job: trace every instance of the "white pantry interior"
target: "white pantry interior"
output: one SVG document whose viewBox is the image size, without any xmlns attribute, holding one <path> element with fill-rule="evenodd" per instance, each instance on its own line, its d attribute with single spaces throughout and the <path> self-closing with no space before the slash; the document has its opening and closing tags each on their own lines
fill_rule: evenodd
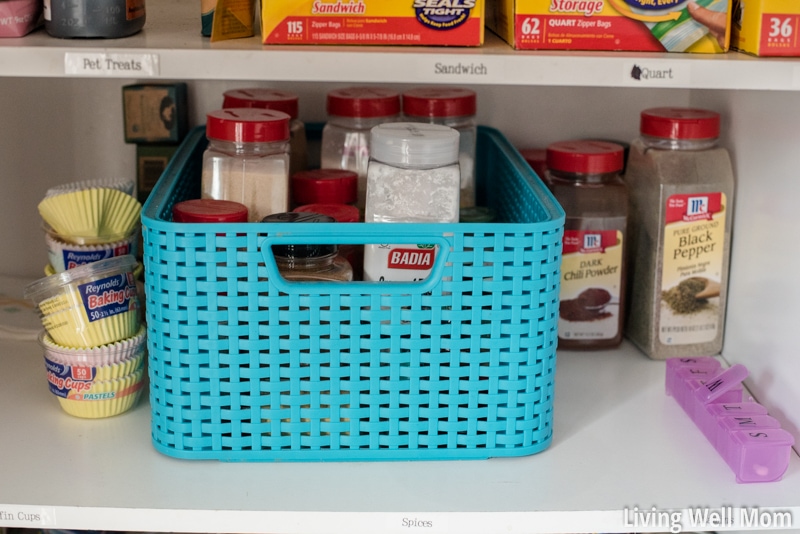
<svg viewBox="0 0 800 534">
<path fill-rule="evenodd" d="M 314 47 L 261 47 L 256 38 L 212 45 L 200 37 L 196 0 L 150 0 L 145 31 L 128 39 L 109 41 L 60 41 L 43 33 L 0 41 L 0 174 L 5 192 L 0 196 L 0 269 L 6 292 L 21 291 L 23 280 L 38 278 L 47 259 L 36 206 L 49 186 L 69 181 L 111 176 L 135 177 L 135 146 L 124 144 L 121 87 L 128 83 L 167 80 L 189 82 L 190 123 L 203 124 L 204 113 L 219 106 L 224 89 L 257 85 L 288 89 L 300 95 L 301 120 L 324 121 L 324 94 L 332 88 L 355 84 L 382 84 L 400 89 L 425 84 L 462 84 L 478 91 L 479 123 L 499 128 L 517 147 L 542 146 L 562 138 L 597 137 L 629 141 L 637 134 L 639 110 L 660 105 L 691 105 L 717 110 L 723 115 L 723 142 L 733 155 L 737 186 L 727 325 L 723 358 L 749 368 L 748 389 L 796 438 L 800 438 L 800 360 L 793 335 L 800 324 L 800 280 L 795 274 L 800 255 L 792 239 L 800 196 L 800 60 L 754 58 L 732 52 L 721 57 L 645 54 L 515 52 L 487 31 L 487 45 L 479 49 Z M 161 455 L 150 446 L 148 405 L 145 400 L 132 412 L 104 421 L 77 420 L 62 414 L 44 386 L 39 347 L 34 341 L 0 340 L 0 513 L 0 526 L 112 530 L 302 534 L 407 533 L 403 519 L 432 520 L 434 534 L 632 531 L 623 513 L 627 507 L 685 510 L 700 507 L 761 507 L 789 512 L 800 529 L 800 459 L 795 455 L 781 483 L 738 486 L 727 466 L 663 390 L 664 364 L 648 360 L 626 342 L 619 350 L 586 354 L 558 353 L 553 443 L 547 451 L 530 457 L 463 462 L 306 464 L 250 464 L 178 461 Z M 67 73 L 64 58 L 72 54 L 129 54 L 158 57 L 158 73 L 138 78 Z M 628 75 L 633 64 L 673 69 L 675 79 L 638 83 Z M 436 62 L 485 64 L 486 75 L 437 75 Z M 715 528 L 724 531 L 767 526 L 736 524 Z M 662 531 L 668 528 L 638 526 L 640 531 Z"/>
</svg>

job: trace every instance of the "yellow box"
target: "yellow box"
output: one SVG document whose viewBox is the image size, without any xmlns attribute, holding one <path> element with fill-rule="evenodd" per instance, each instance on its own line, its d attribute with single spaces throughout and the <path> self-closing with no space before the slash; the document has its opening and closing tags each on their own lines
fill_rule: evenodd
<svg viewBox="0 0 800 534">
<path fill-rule="evenodd" d="M 517 49 L 568 50 L 588 50 L 717 53 L 727 52 L 730 41 L 730 24 L 731 0 L 487 0 L 487 26 Z"/>
<path fill-rule="evenodd" d="M 329 44 L 479 46 L 483 43 L 484 31 L 484 0 L 262 0 L 261 20 L 263 44 Z"/>
<path fill-rule="evenodd" d="M 732 0 L 734 5 L 731 44 L 735 49 L 752 54 L 762 56 L 800 56 L 800 0 Z"/>
</svg>

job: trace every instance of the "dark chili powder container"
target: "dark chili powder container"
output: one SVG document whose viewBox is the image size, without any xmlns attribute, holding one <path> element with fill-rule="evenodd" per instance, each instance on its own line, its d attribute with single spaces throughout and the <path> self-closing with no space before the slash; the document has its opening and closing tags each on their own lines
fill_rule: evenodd
<svg viewBox="0 0 800 534">
<path fill-rule="evenodd" d="M 624 148 L 618 144 L 600 141 L 579 140 L 554 143 L 548 146 L 546 151 L 547 183 L 566 213 L 561 272 L 560 304 L 558 330 L 558 348 L 563 349 L 582 350 L 608 348 L 619 345 L 622 340 L 625 296 L 628 201 L 627 187 L 619 175 L 624 163 Z"/>
</svg>

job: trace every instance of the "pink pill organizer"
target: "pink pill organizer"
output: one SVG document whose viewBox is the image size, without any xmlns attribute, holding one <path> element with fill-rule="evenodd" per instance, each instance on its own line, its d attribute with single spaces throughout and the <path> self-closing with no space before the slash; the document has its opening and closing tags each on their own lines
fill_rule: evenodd
<svg viewBox="0 0 800 534">
<path fill-rule="evenodd" d="M 716 359 L 708 357 L 691 358 L 671 358 L 666 361 L 666 394 L 673 397 L 694 422 L 734 472 L 738 483 L 770 482 L 780 480 L 787 469 L 794 440 L 791 434 L 780 428 L 779 422 L 767 414 L 767 409 L 755 402 L 742 400 L 743 389 L 741 384 L 748 374 L 746 367 L 738 364 L 724 370 Z"/>
</svg>

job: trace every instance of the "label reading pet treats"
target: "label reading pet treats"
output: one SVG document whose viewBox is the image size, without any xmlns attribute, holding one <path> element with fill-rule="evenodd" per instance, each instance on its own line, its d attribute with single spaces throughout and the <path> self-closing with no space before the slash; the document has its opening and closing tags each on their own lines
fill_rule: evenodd
<svg viewBox="0 0 800 534">
<path fill-rule="evenodd" d="M 87 366 L 71 366 L 58 363 L 45 358 L 45 363 L 47 371 L 49 389 L 53 394 L 62 398 L 67 398 L 75 394 L 79 394 L 90 389 L 95 376 L 95 368 Z"/>
<path fill-rule="evenodd" d="M 92 322 L 137 309 L 138 305 L 137 291 L 132 273 L 127 273 L 79 285 L 78 290 L 85 308 L 89 321 Z"/>
<path fill-rule="evenodd" d="M 622 265 L 623 233 L 615 230 L 595 231 L 566 230 L 564 234 L 563 248 L 558 335 L 561 339 L 578 340 L 589 340 L 612 339 L 618 335 L 620 326 L 619 313 L 619 305 L 622 277 Z"/>
<path fill-rule="evenodd" d="M 666 199 L 662 277 L 659 335 L 661 343 L 672 345 L 701 343 L 713 341 L 717 336 L 721 320 L 719 290 L 722 273 L 724 249 L 726 196 L 720 192 L 672 195 Z"/>
</svg>

